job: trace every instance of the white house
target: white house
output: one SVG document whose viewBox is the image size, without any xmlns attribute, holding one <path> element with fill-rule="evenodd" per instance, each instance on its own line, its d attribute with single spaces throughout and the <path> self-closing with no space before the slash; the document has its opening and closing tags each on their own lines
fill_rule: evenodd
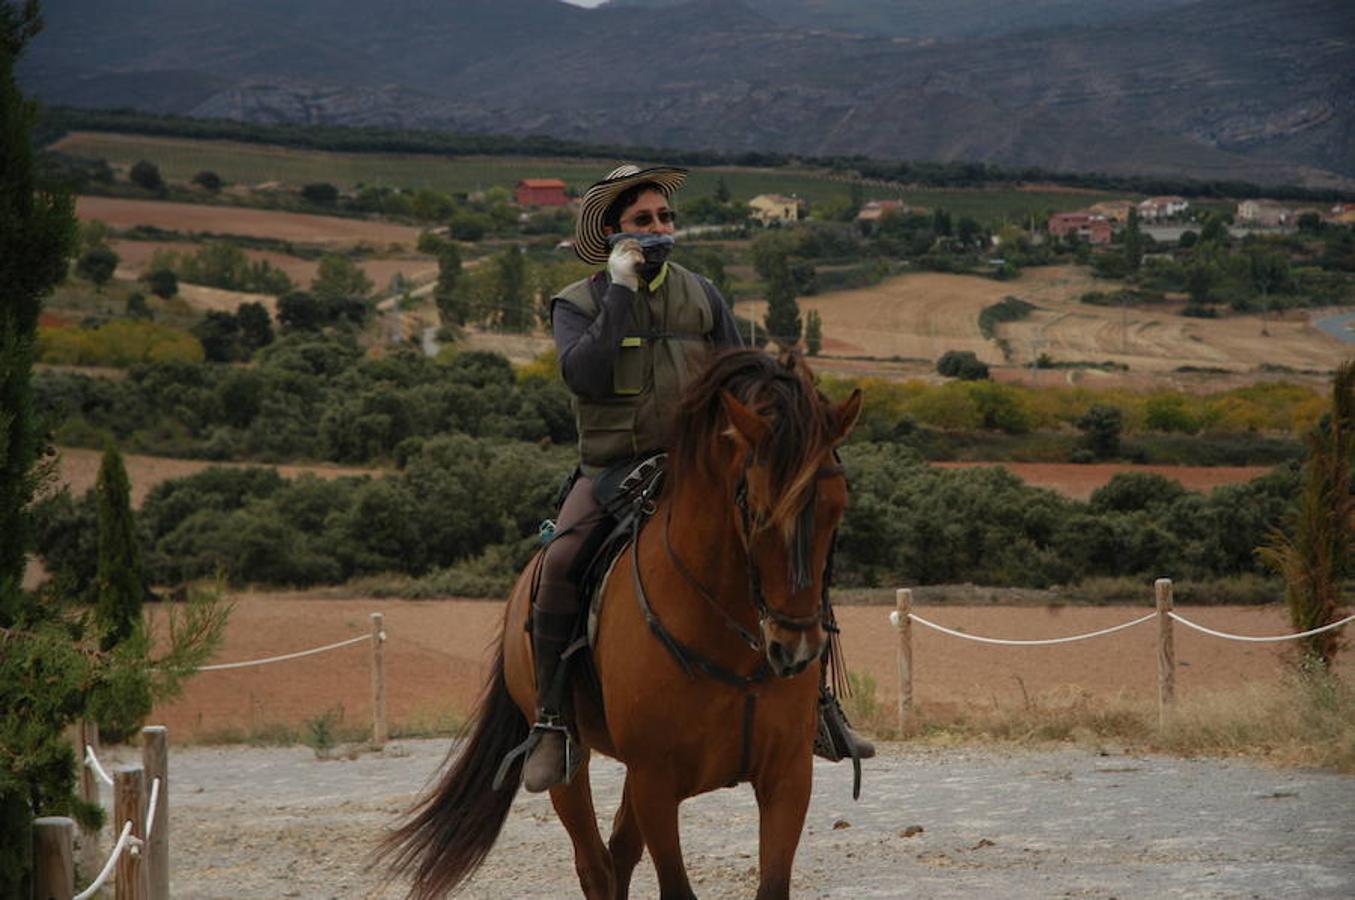
<svg viewBox="0 0 1355 900">
<path fill-rule="evenodd" d="M 776 194 L 764 194 L 753 197 L 748 203 L 750 210 L 749 217 L 765 226 L 775 224 L 795 222 L 800 218 L 804 203 L 802 199 Z"/>
</svg>

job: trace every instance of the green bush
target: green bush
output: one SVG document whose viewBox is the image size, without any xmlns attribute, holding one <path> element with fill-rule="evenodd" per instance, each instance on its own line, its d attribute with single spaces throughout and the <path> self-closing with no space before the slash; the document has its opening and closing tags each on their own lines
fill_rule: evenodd
<svg viewBox="0 0 1355 900">
<path fill-rule="evenodd" d="M 976 354 L 971 351 L 956 351 L 952 350 L 945 353 L 938 359 L 936 367 L 938 373 L 944 376 L 956 378 L 963 380 L 974 380 L 987 379 L 989 375 L 988 367 L 977 358 Z"/>
</svg>

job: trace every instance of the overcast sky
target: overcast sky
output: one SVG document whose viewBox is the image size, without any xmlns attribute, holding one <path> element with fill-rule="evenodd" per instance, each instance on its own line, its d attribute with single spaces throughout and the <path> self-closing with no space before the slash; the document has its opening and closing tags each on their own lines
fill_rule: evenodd
<svg viewBox="0 0 1355 900">
<path fill-rule="evenodd" d="M 573 5 L 581 6 L 590 8 L 598 5 L 605 0 L 566 0 L 564 1 Z"/>
</svg>

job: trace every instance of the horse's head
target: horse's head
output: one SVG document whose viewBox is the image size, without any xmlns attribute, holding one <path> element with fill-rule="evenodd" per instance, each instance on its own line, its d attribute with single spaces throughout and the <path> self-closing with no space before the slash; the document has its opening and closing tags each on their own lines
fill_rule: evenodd
<svg viewBox="0 0 1355 900">
<path fill-rule="evenodd" d="M 862 406 L 859 390 L 841 404 L 833 405 L 814 387 L 810 374 L 798 356 L 789 355 L 777 360 L 757 350 L 727 352 L 718 358 L 684 398 L 684 429 L 678 441 L 676 466 L 701 468 L 722 487 L 734 532 L 746 564 L 748 598 L 757 610 L 762 644 L 773 673 L 786 678 L 800 673 L 821 654 L 826 637 L 824 625 L 826 583 L 835 534 L 847 503 L 847 482 L 833 450 L 851 431 Z M 695 444 L 704 444 L 704 457 L 696 458 Z"/>
</svg>

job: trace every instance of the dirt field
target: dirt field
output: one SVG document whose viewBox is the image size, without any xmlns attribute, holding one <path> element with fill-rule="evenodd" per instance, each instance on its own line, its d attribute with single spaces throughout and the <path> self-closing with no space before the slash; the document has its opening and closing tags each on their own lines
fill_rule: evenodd
<svg viewBox="0 0 1355 900">
<path fill-rule="evenodd" d="M 1074 748 L 928 747 L 911 743 L 883 745 L 879 756 L 864 763 L 862 799 L 852 802 L 849 767 L 815 760 L 812 795 L 796 857 L 791 896 L 805 900 L 864 900 L 868 898 L 1221 898 L 1264 897 L 1268 900 L 1347 900 L 1355 887 L 1355 865 L 1349 853 L 1349 812 L 1355 800 L 1355 778 L 1313 770 L 1281 770 L 1228 760 L 1194 760 L 1126 753 L 1112 746 L 1096 752 Z M 405 885 L 383 886 L 368 854 L 443 761 L 448 740 L 398 740 L 379 752 L 321 762 L 305 747 L 171 747 L 168 782 L 171 895 L 179 900 L 403 898 Z M 551 900 L 578 895 L 569 842 L 545 796 L 518 792 L 498 842 L 462 896 L 498 900 Z M 742 786 L 687 800 L 679 811 L 684 860 L 695 889 L 704 900 L 744 900 L 757 891 L 758 822 L 753 792 Z M 619 803 L 623 768 L 600 757 L 589 766 L 603 836 Z M 637 867 L 630 897 L 658 897 L 653 866 L 646 856 Z M 137 752 L 106 748 L 108 761 L 137 762 Z M 106 853 L 114 835 L 106 827 L 102 845 Z"/>
<path fill-rule="evenodd" d="M 1309 320 L 1331 314 L 1329 310 L 1292 310 L 1283 316 L 1229 315 L 1214 320 L 1180 317 L 1180 304 L 1121 308 L 1085 305 L 1077 299 L 1088 290 L 1111 291 L 1116 285 L 1093 278 L 1087 269 L 1060 266 L 1029 269 L 1013 282 L 999 282 L 984 278 L 923 272 L 890 279 L 874 287 L 800 299 L 801 311 L 817 310 L 823 319 L 824 354 L 934 361 L 948 350 L 969 350 L 991 365 L 1011 364 L 995 377 L 1049 385 L 1079 382 L 1146 386 L 1182 380 L 1174 370 L 1182 366 L 1211 367 L 1249 374 L 1262 362 L 1299 369 L 1332 369 L 1351 354 L 1351 346 L 1313 327 Z M 1010 294 L 1040 307 L 1026 319 L 997 325 L 997 334 L 1009 342 L 1013 357 L 1006 361 L 995 341 L 984 340 L 977 323 L 980 311 Z M 1129 366 L 1129 373 L 1048 370 L 1031 374 L 1028 364 L 1042 352 L 1061 362 L 1116 362 Z M 818 367 L 850 374 L 904 374 L 917 366 L 872 365 L 863 372 L 859 363 L 823 360 Z M 740 314 L 760 319 L 766 307 L 760 300 L 739 305 Z M 1208 389 L 1219 390 L 1233 385 L 1210 375 Z"/>
<path fill-rule="evenodd" d="M 190 204 L 82 196 L 77 199 L 77 215 L 82 220 L 98 219 L 116 228 L 146 225 L 187 233 L 235 234 L 278 239 L 310 244 L 347 245 L 366 243 L 384 247 L 390 244 L 402 244 L 412 249 L 417 241 L 419 229 L 382 222 L 294 213 Z"/>
<path fill-rule="evenodd" d="M 394 724 L 429 724 L 467 711 L 482 683 L 489 648 L 498 634 L 502 603 L 491 601 L 328 600 L 291 594 L 247 594 L 236 597 L 226 642 L 214 663 L 253 660 L 317 647 L 369 633 L 371 612 L 383 613 L 389 717 Z M 999 647 L 964 641 L 915 625 L 915 698 L 922 706 L 943 710 L 1021 706 L 1028 698 L 1152 699 L 1157 691 L 1155 626 L 1149 622 L 1110 636 L 1063 645 L 1040 647 Z M 151 720 L 169 726 L 180 742 L 227 732 L 251 732 L 281 723 L 296 726 L 338 707 L 349 724 L 371 722 L 370 648 L 359 644 L 317 655 L 263 666 L 202 673 L 190 681 L 183 698 L 157 708 Z M 1041 639 L 1081 634 L 1130 621 L 1150 611 L 1151 585 L 1145 585 L 1143 607 L 1029 607 L 921 606 L 917 613 L 941 625 L 978 635 L 1011 639 Z M 1282 645 L 1238 643 L 1207 637 L 1181 627 L 1175 631 L 1179 696 L 1220 691 L 1281 676 Z M 897 634 L 889 624 L 887 606 L 843 606 L 838 609 L 849 670 L 874 677 L 879 702 L 891 709 L 897 701 Z M 1280 607 L 1187 608 L 1185 615 L 1201 625 L 1233 633 L 1274 636 L 1291 631 Z M 151 614 L 159 620 L 165 610 L 157 606 Z"/>
<path fill-rule="evenodd" d="M 1244 483 L 1266 474 L 1271 469 L 1262 466 L 1246 467 L 1194 467 L 1163 465 L 1100 464 L 1076 465 L 1069 464 L 1004 462 L 997 464 L 954 462 L 935 462 L 930 464 L 940 468 L 969 468 L 979 465 L 1001 465 L 1030 485 L 1052 489 L 1065 496 L 1084 501 L 1090 498 L 1093 491 L 1107 483 L 1114 475 L 1133 472 L 1157 474 L 1177 481 L 1189 490 L 1207 493 L 1217 487 L 1228 484 Z"/>
<path fill-rule="evenodd" d="M 1095 489 L 1105 484 L 1116 474 L 1127 472 L 1150 472 L 1174 479 L 1190 490 L 1206 492 L 1220 485 L 1246 482 L 1268 472 L 1266 467 L 1198 467 L 1158 465 L 1100 464 L 1075 465 L 1007 462 L 1000 464 L 1031 485 L 1050 488 L 1074 499 L 1086 500 Z M 170 458 L 124 453 L 124 461 L 132 486 L 132 505 L 139 506 L 153 486 L 168 479 L 185 477 L 214 465 L 242 466 L 251 464 Z M 77 496 L 94 486 L 101 457 L 100 450 L 60 447 L 59 478 Z M 293 478 L 303 473 L 312 473 L 324 478 L 366 474 L 378 477 L 388 472 L 382 469 L 325 465 L 282 464 L 275 467 L 286 477 Z M 970 467 L 984 463 L 942 462 L 931 464 L 943 468 Z"/>
<path fill-rule="evenodd" d="M 360 260 L 358 264 L 373 282 L 377 291 L 384 292 L 395 273 L 413 280 L 435 278 L 437 274 L 437 262 L 430 257 L 413 256 L 406 258 Z M 120 257 L 117 278 L 133 280 L 143 274 L 155 253 L 161 249 L 182 253 L 194 253 L 200 246 L 186 243 L 131 241 L 110 241 L 110 246 Z M 272 251 L 244 249 L 245 254 L 253 261 L 265 261 L 284 272 L 294 283 L 303 288 L 309 285 L 318 271 L 319 261 L 304 259 Z M 181 292 L 189 286 L 180 281 Z"/>
<path fill-rule="evenodd" d="M 161 482 L 194 474 L 212 466 L 245 466 L 251 464 L 180 459 L 131 454 L 124 454 L 123 459 L 131 484 L 131 497 L 133 506 L 140 506 L 151 489 Z M 96 482 L 102 454 L 99 450 L 66 447 L 59 449 L 59 478 L 77 497 L 93 487 Z M 381 470 L 333 465 L 296 465 L 282 464 L 274 467 L 285 477 L 294 478 L 304 473 L 314 474 L 322 478 L 331 478 L 354 475 L 380 475 L 385 473 Z"/>
</svg>

